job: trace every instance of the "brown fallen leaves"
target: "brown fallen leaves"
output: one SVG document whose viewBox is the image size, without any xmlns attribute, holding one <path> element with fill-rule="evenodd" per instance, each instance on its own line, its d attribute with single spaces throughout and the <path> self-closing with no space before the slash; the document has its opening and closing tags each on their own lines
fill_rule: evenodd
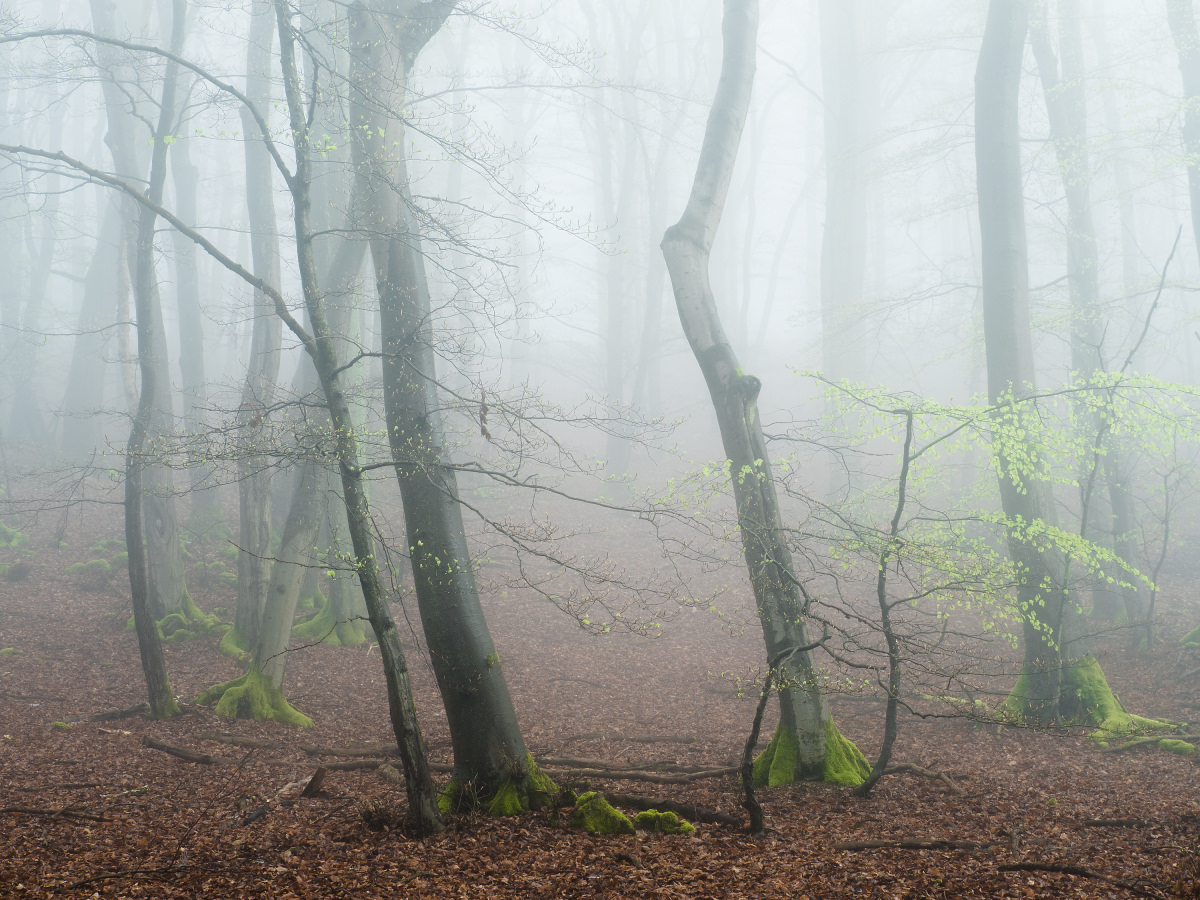
<svg viewBox="0 0 1200 900">
<path fill-rule="evenodd" d="M 398 828 L 404 791 L 377 770 L 390 737 L 378 657 L 362 649 L 311 648 L 289 659 L 287 696 L 318 723 L 310 732 L 271 723 L 228 722 L 203 709 L 159 724 L 131 715 L 114 727 L 97 714 L 138 705 L 142 686 L 134 637 L 125 631 L 121 592 L 79 594 L 59 573 L 77 559 L 67 551 L 40 551 L 39 564 L 25 581 L 0 584 L 0 646 L 15 648 L 0 663 L 0 897 L 307 898 L 766 898 L 1177 897 L 1199 900 L 1200 774 L 1193 759 L 1164 753 L 1101 754 L 1085 738 L 974 726 L 970 721 L 901 719 L 897 758 L 911 773 L 888 776 L 870 800 L 856 800 L 844 789 L 811 784 L 761 791 L 769 832 L 755 839 L 729 823 L 698 823 L 697 837 L 591 837 L 572 831 L 549 809 L 506 821 L 475 815 L 453 818 L 449 832 L 418 843 Z M 731 637 L 702 616 L 675 623 L 658 642 L 623 636 L 584 637 L 567 621 L 532 601 L 513 598 L 487 604 L 493 630 L 531 751 L 559 762 L 606 762 L 612 771 L 658 773 L 635 789 L 743 819 L 735 774 L 692 781 L 683 775 L 720 769 L 736 758 L 753 714 L 753 701 L 701 688 L 713 673 L 761 664 L 761 645 L 753 633 Z M 1186 720 L 1195 685 L 1177 684 L 1170 675 L 1171 647 L 1147 657 L 1113 651 L 1104 659 L 1107 675 L 1129 709 Z M 166 648 L 173 684 L 183 699 L 238 672 L 208 640 Z M 433 681 L 412 632 L 407 634 L 422 722 L 436 762 L 450 762 L 449 741 Z M 834 700 L 839 725 L 870 755 L 878 744 L 879 707 Z M 630 790 L 630 783 L 561 768 L 555 777 L 615 793 Z M 170 756 L 156 745 L 189 749 L 198 761 Z M 305 791 L 319 766 L 326 768 L 317 789 Z M 231 598 L 197 596 L 206 609 Z M 364 769 L 339 768 L 355 752 Z M 932 770 L 949 778 L 914 777 Z"/>
</svg>

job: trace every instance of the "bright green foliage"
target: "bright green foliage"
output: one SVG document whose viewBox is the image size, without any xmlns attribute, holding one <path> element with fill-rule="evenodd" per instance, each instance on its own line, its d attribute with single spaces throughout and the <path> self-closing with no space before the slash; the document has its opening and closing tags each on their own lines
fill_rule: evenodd
<svg viewBox="0 0 1200 900">
<path fill-rule="evenodd" d="M 1171 727 L 1169 723 L 1130 714 L 1125 710 L 1108 685 L 1100 664 L 1094 657 L 1088 656 L 1064 666 L 1060 706 L 1063 710 L 1078 709 L 1081 713 L 1069 717 L 1066 724 L 1095 726 L 1097 730 L 1090 737 L 1097 742 L 1105 742 L 1118 735 L 1161 730 Z M 1029 693 L 1029 677 L 1023 672 L 1010 695 L 998 710 L 999 716 L 1020 724 L 1026 721 L 1026 699 Z"/>
<path fill-rule="evenodd" d="M 272 720 L 303 727 L 313 727 L 312 720 L 296 710 L 288 703 L 279 689 L 256 669 L 252 669 L 247 674 L 237 679 L 210 688 L 195 698 L 196 705 L 210 705 L 215 702 L 217 714 L 231 718 L 259 720 Z"/>
<path fill-rule="evenodd" d="M 337 620 L 332 601 L 318 594 L 319 601 L 321 605 L 320 610 L 315 616 L 293 628 L 292 634 L 295 638 L 310 641 L 320 641 L 331 646 L 340 647 L 357 646 L 365 643 L 366 639 L 361 627 L 357 621 L 341 621 Z"/>
<path fill-rule="evenodd" d="M 804 771 L 799 762 L 799 748 L 797 736 L 781 723 L 771 741 L 753 764 L 753 783 L 757 786 L 777 787 L 791 784 L 798 780 L 817 780 L 827 783 L 854 786 L 862 783 L 870 775 L 870 764 L 854 744 L 842 735 L 830 716 L 825 725 L 825 754 L 819 771 Z"/>
<path fill-rule="evenodd" d="M 578 797 L 571 821 L 574 826 L 591 834 L 633 834 L 635 830 L 629 818 L 609 804 L 602 795 L 596 792 L 588 792 Z"/>
<path fill-rule="evenodd" d="M 647 830 L 663 834 L 671 834 L 694 835 L 696 830 L 693 825 L 681 819 L 673 812 L 660 812 L 656 810 L 646 810 L 638 813 L 633 820 L 635 828 L 641 830 Z"/>
<path fill-rule="evenodd" d="M 219 652 L 223 655 L 239 659 L 247 657 L 251 650 L 248 640 L 238 629 L 236 625 L 230 625 L 226 630 L 218 646 Z"/>
<path fill-rule="evenodd" d="M 1196 751 L 1195 746 L 1188 742 L 1175 739 L 1164 739 L 1158 742 L 1158 746 L 1166 751 L 1182 755 L 1193 755 Z"/>
<path fill-rule="evenodd" d="M 1180 643 L 1186 646 L 1195 646 L 1200 647 L 1200 625 L 1187 634 L 1181 639 Z"/>
</svg>

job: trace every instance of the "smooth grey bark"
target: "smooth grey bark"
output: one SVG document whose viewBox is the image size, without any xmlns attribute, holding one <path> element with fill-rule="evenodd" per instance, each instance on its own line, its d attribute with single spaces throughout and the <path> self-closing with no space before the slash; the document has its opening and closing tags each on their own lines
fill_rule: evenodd
<svg viewBox="0 0 1200 900">
<path fill-rule="evenodd" d="M 352 9 L 351 120 L 356 179 L 361 200 L 361 226 L 369 233 L 381 313 L 385 418 L 404 510 L 407 542 L 423 629 L 445 708 L 454 754 L 454 783 L 463 796 L 490 800 L 509 783 L 521 794 L 522 806 L 538 804 L 536 779 L 517 721 L 503 672 L 479 602 L 472 561 L 466 541 L 454 470 L 450 467 L 441 418 L 430 323 L 430 300 L 418 230 L 411 213 L 404 145 L 404 125 L 398 114 L 406 98 L 408 72 L 423 46 L 437 32 L 457 4 L 457 0 L 396 2 Z"/>
<path fill-rule="evenodd" d="M 762 386 L 759 378 L 744 374 L 723 329 L 709 278 L 709 260 L 731 181 L 753 87 L 759 15 L 758 0 L 724 0 L 723 63 L 691 191 L 683 217 L 664 234 L 662 249 L 673 287 L 680 322 L 705 379 L 713 404 L 730 470 L 745 558 L 760 618 L 769 659 L 781 658 L 781 722 L 775 738 L 795 739 L 797 748 L 795 772 L 769 772 L 772 785 L 800 778 L 828 778 L 827 762 L 828 742 L 834 734 L 856 758 L 845 778 L 860 781 L 868 775 L 865 760 L 836 732 L 808 650 L 791 652 L 809 645 L 806 612 L 783 528 L 769 452 L 764 438 L 757 399 Z"/>
<path fill-rule="evenodd" d="M 1019 122 L 1019 94 L 1023 53 L 1029 22 L 1029 9 L 1025 0 L 991 0 L 976 76 L 976 156 L 982 262 L 984 329 L 989 398 L 998 409 L 998 420 L 1016 414 L 1017 402 L 1036 390 L 1029 313 L 1028 258 L 1025 222 Z M 999 452 L 999 491 L 1008 526 L 1008 550 L 1020 573 L 1018 600 L 1023 621 L 1024 663 L 1018 691 L 1012 697 L 1025 721 L 1051 725 L 1078 712 L 1067 708 L 1062 688 L 1064 664 L 1069 657 L 1085 652 L 1080 639 L 1075 637 L 1074 603 L 1066 597 L 1063 583 L 1065 568 L 1052 549 L 1039 549 L 1039 541 L 1026 537 L 1026 528 L 1038 522 L 1056 526 L 1052 486 L 1042 479 L 1016 476 L 1002 447 Z"/>
<path fill-rule="evenodd" d="M 151 718 L 162 718 L 178 712 L 167 678 L 156 619 L 161 615 L 155 592 L 153 553 L 145 554 L 143 540 L 152 548 L 152 534 L 162 532 L 158 523 L 143 521 L 159 513 L 157 507 L 145 493 L 154 466 L 150 441 L 154 439 L 161 403 L 158 395 L 163 391 L 160 341 L 166 343 L 161 324 L 154 255 L 157 214 L 149 205 L 136 208 L 138 224 L 133 285 L 138 327 L 138 353 L 141 384 L 139 403 L 127 445 L 125 491 L 126 541 L 135 629 L 148 687 Z M 166 174 L 170 129 L 173 123 L 179 65 L 169 60 L 165 67 L 157 126 L 154 134 L 146 196 L 151 204 L 161 205 Z M 177 55 L 182 48 L 185 30 L 186 0 L 173 0 L 170 48 Z"/>
<path fill-rule="evenodd" d="M 1067 203 L 1067 275 L 1069 290 L 1071 367 L 1081 384 L 1091 383 L 1108 367 L 1102 349 L 1098 247 L 1091 195 L 1091 175 L 1082 35 L 1077 0 L 1059 0 L 1061 75 L 1046 19 L 1046 4 L 1043 0 L 1031 22 L 1031 43 L 1043 89 L 1051 131 L 1051 138 Z M 1106 477 L 1098 481 L 1088 470 L 1091 460 L 1083 460 L 1080 474 L 1081 508 L 1080 536 L 1115 549 L 1114 530 L 1120 505 L 1122 534 L 1127 535 L 1115 552 L 1132 548 L 1127 533 L 1132 504 L 1121 482 Z M 1103 583 L 1093 588 L 1093 616 L 1105 620 L 1115 619 L 1128 600 L 1133 604 L 1128 614 L 1137 617 L 1137 591 L 1133 588 L 1127 593 Z M 1120 448 L 1110 439 L 1105 442 L 1105 472 L 1122 472 Z M 1080 418 L 1091 435 L 1099 435 L 1102 426 L 1097 416 L 1081 407 Z M 1125 565 L 1133 565 L 1133 558 L 1120 556 Z"/>
<path fill-rule="evenodd" d="M 107 362 L 106 346 L 109 342 L 104 329 L 113 324 L 121 252 L 120 239 L 122 217 L 119 199 L 107 197 L 103 200 L 96 245 L 84 279 L 83 297 L 76 325 L 77 333 L 67 375 L 62 411 L 61 449 L 67 460 L 83 462 L 100 448 L 101 432 L 98 421 L 103 407 Z"/>
<path fill-rule="evenodd" d="M 1192 0 L 1166 0 L 1168 22 L 1177 51 L 1184 96 L 1184 110 L 1182 135 L 1186 156 L 1193 235 L 1197 250 L 1200 254 L 1200 32 L 1197 28 Z"/>
<path fill-rule="evenodd" d="M 149 457 L 141 473 L 143 516 L 142 528 L 147 546 L 149 603 L 157 619 L 176 612 L 190 617 L 190 601 L 186 589 L 172 470 L 152 458 L 166 451 L 174 430 L 169 365 L 157 276 L 152 265 L 148 272 L 140 271 L 141 260 L 135 258 L 133 280 L 135 302 L 145 302 L 150 321 L 138 321 L 139 340 L 144 326 L 153 337 L 150 351 L 138 351 L 139 367 L 155 366 L 154 414 L 147 426 L 144 451 Z M 116 63 L 112 53 L 101 43 L 96 52 L 102 67 L 102 83 L 109 126 L 107 140 L 118 176 L 130 183 L 147 183 L 137 151 L 133 112 L 127 108 L 129 97 L 118 84 L 121 79 L 137 76 Z M 91 0 L 93 23 L 99 35 L 115 35 L 115 5 L 109 0 Z M 141 242 L 141 212 L 127 200 L 124 206 L 127 232 Z M 173 109 L 176 97 L 164 97 L 160 105 Z M 167 136 L 173 121 L 161 126 Z M 150 297 L 137 297 L 139 291 L 150 292 Z M 149 278 L 139 285 L 139 278 Z"/>
<path fill-rule="evenodd" d="M 206 382 L 204 335 L 196 245 L 177 231 L 172 231 L 180 355 L 179 362 L 182 379 L 183 421 L 185 432 L 195 438 L 187 441 L 189 447 L 202 447 L 206 423 Z M 220 493 L 208 483 L 212 467 L 191 451 L 188 462 L 189 490 L 189 524 L 193 532 L 203 534 L 220 527 L 222 520 Z M 177 140 L 171 154 L 171 169 L 177 213 L 186 221 L 197 222 L 198 171 L 190 156 L 191 139 L 184 136 Z"/>
<path fill-rule="evenodd" d="M 822 367 L 825 376 L 836 383 L 844 379 L 859 380 L 866 374 L 866 359 L 862 337 L 863 295 L 867 253 L 867 203 L 862 156 L 864 140 L 864 62 L 861 50 L 863 17 L 866 12 L 863 0 L 819 0 L 819 10 L 825 118 L 826 199 L 821 264 Z"/>
<path fill-rule="evenodd" d="M 261 290 L 255 290 L 250 352 L 238 418 L 239 443 L 248 450 L 238 459 L 239 515 L 238 596 L 232 637 L 237 647 L 247 651 L 256 645 L 259 625 L 266 602 L 271 574 L 270 550 L 272 493 L 271 464 L 265 448 L 258 449 L 258 437 L 268 410 L 274 401 L 281 357 L 282 323 L 273 313 L 271 301 Z M 253 115 L 241 108 L 246 174 L 246 197 L 254 275 L 278 290 L 281 282 L 279 240 L 273 193 L 274 168 Z M 270 105 L 270 69 L 275 28 L 274 11 L 268 0 L 259 0 L 252 8 L 247 54 L 246 96 L 269 125 Z"/>
</svg>

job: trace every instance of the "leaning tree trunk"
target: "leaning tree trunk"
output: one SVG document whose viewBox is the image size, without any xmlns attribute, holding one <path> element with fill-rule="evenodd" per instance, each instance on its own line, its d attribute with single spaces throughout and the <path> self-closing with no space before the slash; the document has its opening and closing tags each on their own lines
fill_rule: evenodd
<svg viewBox="0 0 1200 900">
<path fill-rule="evenodd" d="M 810 651 L 788 652 L 810 645 L 806 616 L 782 524 L 773 473 L 757 404 L 761 383 L 755 376 L 744 374 L 724 332 L 709 279 L 709 258 L 730 185 L 753 85 L 759 15 L 759 0 L 725 0 L 723 27 L 724 49 L 721 76 L 710 113 L 692 190 L 683 217 L 665 233 L 662 244 L 681 324 L 708 386 L 729 465 L 745 557 L 770 659 L 783 657 L 780 725 L 770 745 L 754 764 L 756 783 L 785 784 L 802 777 L 858 785 L 871 771 L 864 757 L 836 728 L 814 669 Z"/>
<path fill-rule="evenodd" d="M 351 104 L 352 146 L 364 228 L 369 234 L 380 302 L 386 423 L 404 508 L 407 541 L 423 628 L 444 704 L 454 752 L 455 768 L 451 786 L 443 796 L 443 808 L 474 797 L 484 800 L 493 812 L 509 815 L 545 802 L 551 785 L 538 771 L 525 747 L 499 660 L 481 608 L 458 500 L 456 477 L 449 465 L 439 407 L 430 322 L 430 301 L 419 234 L 410 214 L 405 157 L 403 126 L 399 116 L 405 97 L 408 69 L 457 4 L 457 0 L 432 0 L 428 2 L 388 4 L 371 10 L 356 6 L 352 12 Z"/>
<path fill-rule="evenodd" d="M 1193 233 L 1198 253 L 1200 253 L 1200 31 L 1197 27 L 1192 0 L 1166 0 L 1169 25 L 1178 54 L 1184 94 L 1184 110 L 1182 134 L 1186 154 Z"/>
</svg>

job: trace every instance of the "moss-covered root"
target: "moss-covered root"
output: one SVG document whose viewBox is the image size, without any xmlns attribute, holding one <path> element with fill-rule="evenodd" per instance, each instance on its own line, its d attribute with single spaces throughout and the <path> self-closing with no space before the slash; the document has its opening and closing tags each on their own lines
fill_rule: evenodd
<svg viewBox="0 0 1200 900">
<path fill-rule="evenodd" d="M 753 785 L 775 787 L 791 784 L 798 780 L 811 780 L 854 787 L 864 782 L 870 774 L 870 764 L 854 744 L 842 735 L 830 716 L 825 725 L 825 754 L 819 767 L 806 768 L 800 761 L 799 742 L 794 732 L 780 724 L 768 746 L 753 763 Z"/>
<path fill-rule="evenodd" d="M 181 611 L 169 614 L 157 622 L 160 639 L 168 643 L 177 643 L 191 640 L 200 635 L 209 633 L 223 625 L 215 614 L 206 614 L 198 608 L 190 596 L 185 594 L 185 601 Z M 134 631 L 134 623 L 132 615 L 127 621 L 127 631 Z"/>
<path fill-rule="evenodd" d="M 195 698 L 196 705 L 210 705 L 215 702 L 217 713 L 225 717 L 258 720 L 272 720 L 303 727 L 313 727 L 313 721 L 292 707 L 286 700 L 279 689 L 256 669 L 252 669 L 247 674 L 235 680 L 214 686 Z"/>
<path fill-rule="evenodd" d="M 634 827 L 639 830 L 646 830 L 660 834 L 683 835 L 694 835 L 696 830 L 694 826 L 686 821 L 680 819 L 673 811 L 661 812 L 652 809 L 640 812 L 634 818 Z"/>
<path fill-rule="evenodd" d="M 633 834 L 635 829 L 629 818 L 609 804 L 599 792 L 588 792 L 578 797 L 571 819 L 572 825 L 591 834 Z"/>
<path fill-rule="evenodd" d="M 527 811 L 540 808 L 547 805 L 558 791 L 557 785 L 538 768 L 531 755 L 526 754 L 526 774 L 520 778 L 511 778 L 503 782 L 490 798 L 480 798 L 468 789 L 458 777 L 454 777 L 439 796 L 439 808 L 444 815 L 466 807 L 481 805 L 489 814 L 497 816 L 515 816 Z"/>
<path fill-rule="evenodd" d="M 339 620 L 332 601 L 319 594 L 320 611 L 308 620 L 295 626 L 292 631 L 293 637 L 303 641 L 315 641 L 338 647 L 359 646 L 367 641 L 361 627 L 357 621 Z"/>
<path fill-rule="evenodd" d="M 1181 639 L 1180 643 L 1186 646 L 1200 647 L 1200 625 L 1187 634 Z"/>
<path fill-rule="evenodd" d="M 1086 656 L 1064 666 L 1059 705 L 1063 724 L 1094 727 L 1098 729 L 1089 736 L 1094 740 L 1104 743 L 1116 736 L 1170 729 L 1170 723 L 1130 714 L 1124 708 L 1109 686 L 1099 663 L 1094 657 Z M 1029 677 L 1023 673 L 999 711 L 1004 718 L 1020 723 L 1026 721 L 1026 702 L 1029 695 Z"/>
<path fill-rule="evenodd" d="M 238 659 L 243 659 L 248 657 L 251 651 L 249 641 L 234 624 L 227 628 L 217 648 L 222 655 Z"/>
</svg>

